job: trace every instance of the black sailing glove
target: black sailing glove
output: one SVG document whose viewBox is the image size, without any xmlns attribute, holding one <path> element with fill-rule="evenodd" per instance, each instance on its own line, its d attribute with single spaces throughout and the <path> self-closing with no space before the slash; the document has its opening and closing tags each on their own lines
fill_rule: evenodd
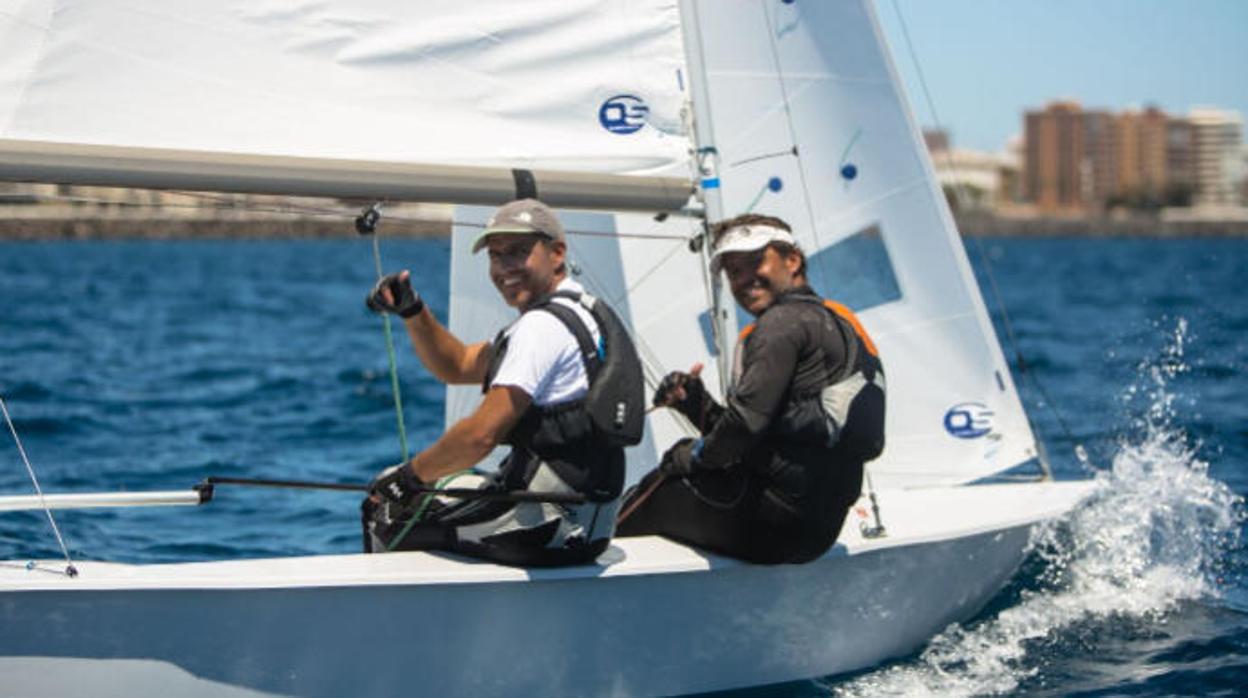
<svg viewBox="0 0 1248 698">
<path fill-rule="evenodd" d="M 669 406 L 678 411 L 705 434 L 712 428 L 723 409 L 706 393 L 704 384 L 698 376 L 680 371 L 673 371 L 664 378 L 654 393 L 652 404 L 656 406 Z"/>
<path fill-rule="evenodd" d="M 424 489 L 425 485 L 416 475 L 408 461 L 383 470 L 369 485 L 369 493 L 378 495 L 387 500 L 403 505 L 408 503 Z"/>
<path fill-rule="evenodd" d="M 410 276 L 404 273 L 395 273 L 384 276 L 380 279 L 366 298 L 366 304 L 369 309 L 377 313 L 394 313 L 405 319 L 413 317 L 420 313 L 424 307 L 424 303 L 417 292 L 412 289 L 410 282 Z M 388 291 L 391 301 L 387 301 L 384 291 Z"/>
<path fill-rule="evenodd" d="M 686 438 L 679 441 L 669 449 L 663 456 L 659 469 L 662 474 L 674 477 L 681 477 L 691 474 L 695 468 L 700 455 L 703 441 L 700 439 Z"/>
</svg>

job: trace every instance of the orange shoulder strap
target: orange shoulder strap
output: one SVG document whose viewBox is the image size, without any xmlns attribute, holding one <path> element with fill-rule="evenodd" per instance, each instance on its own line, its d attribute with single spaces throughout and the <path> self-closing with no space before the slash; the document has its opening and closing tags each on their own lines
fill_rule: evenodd
<svg viewBox="0 0 1248 698">
<path fill-rule="evenodd" d="M 854 313 L 845 306 L 832 300 L 823 299 L 824 306 L 832 312 L 850 323 L 865 347 L 870 354 L 878 358 L 878 351 L 871 338 Z"/>
<path fill-rule="evenodd" d="M 756 323 L 750 323 L 740 331 L 738 338 L 738 342 L 743 342 L 756 328 Z"/>
</svg>

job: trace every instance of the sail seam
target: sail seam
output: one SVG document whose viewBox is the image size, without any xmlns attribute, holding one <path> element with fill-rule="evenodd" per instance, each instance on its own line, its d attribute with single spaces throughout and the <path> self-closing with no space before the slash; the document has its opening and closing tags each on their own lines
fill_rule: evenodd
<svg viewBox="0 0 1248 698">
<path fill-rule="evenodd" d="M 860 201 L 857 205 L 839 210 L 837 213 L 829 215 L 818 221 L 819 225 L 827 225 L 831 228 L 830 224 L 859 217 L 861 210 L 869 209 L 890 198 L 904 194 L 916 188 L 926 188 L 928 183 L 925 177 L 919 177 L 911 181 L 904 183 L 894 188 L 867 199 Z"/>
<path fill-rule="evenodd" d="M 829 81 L 843 83 L 891 86 L 887 79 L 847 77 L 835 73 L 817 72 L 791 72 L 785 74 L 787 78 L 814 81 Z M 737 77 L 767 79 L 774 78 L 777 73 L 769 71 L 732 70 L 707 70 L 708 75 L 719 77 Z"/>
<path fill-rule="evenodd" d="M 6 124 L 0 130 L 0 134 L 11 133 L 14 125 L 17 120 L 17 115 L 26 93 L 37 71 L 37 67 L 42 63 L 46 56 L 52 30 L 51 24 L 41 25 L 8 12 L 0 11 L 0 15 L 6 15 L 16 23 L 24 24 L 41 31 L 41 40 L 35 59 L 31 62 L 26 74 L 21 81 L 21 86 L 15 99 Z"/>
</svg>

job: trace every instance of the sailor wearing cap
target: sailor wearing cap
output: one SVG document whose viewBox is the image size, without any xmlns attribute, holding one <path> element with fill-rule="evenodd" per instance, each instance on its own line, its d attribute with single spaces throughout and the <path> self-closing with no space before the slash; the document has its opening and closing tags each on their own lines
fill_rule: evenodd
<svg viewBox="0 0 1248 698">
<path fill-rule="evenodd" d="M 874 344 L 853 314 L 842 305 L 819 298 L 807 283 L 805 256 L 796 244 L 789 225 L 777 218 L 749 213 L 712 226 L 714 273 L 724 272 L 738 305 L 758 319 L 742 331 L 734 357 L 733 380 L 724 406 L 709 397 L 699 377 L 701 365 L 667 375 L 652 400 L 680 411 L 704 436 L 680 441 L 665 453 L 659 468 L 645 477 L 625 498 L 617 536 L 659 535 L 756 563 L 805 562 L 821 555 L 835 542 L 849 508 L 860 496 L 864 462 L 877 457 L 883 447 L 884 373 Z"/>
<path fill-rule="evenodd" d="M 453 550 L 516 565 L 557 565 L 590 562 L 609 545 L 624 477 L 623 448 L 602 442 L 584 408 L 591 378 L 583 345 L 600 346 L 603 334 L 581 286 L 567 276 L 565 231 L 554 211 L 535 199 L 521 199 L 500 207 L 471 246 L 473 252 L 488 251 L 490 277 L 504 301 L 522 314 L 493 340 L 466 344 L 440 324 L 412 288 L 408 271 L 383 277 L 367 299 L 371 309 L 401 315 L 418 358 L 433 375 L 447 384 L 482 384 L 484 398 L 474 413 L 451 426 L 437 441 L 409 461 L 383 471 L 374 482 L 364 506 L 365 546 L 370 551 L 425 549 Z M 488 498 L 456 500 L 421 493 L 429 489 L 462 488 L 466 482 L 492 492 L 578 495 L 585 503 L 519 502 Z M 495 475 L 485 478 L 459 477 L 504 442 L 514 447 Z"/>
</svg>

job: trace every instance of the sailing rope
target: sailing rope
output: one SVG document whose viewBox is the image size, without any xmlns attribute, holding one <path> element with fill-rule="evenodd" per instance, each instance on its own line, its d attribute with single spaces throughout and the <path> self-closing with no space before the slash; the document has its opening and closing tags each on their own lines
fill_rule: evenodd
<svg viewBox="0 0 1248 698">
<path fill-rule="evenodd" d="M 48 506 L 34 470 L 27 456 L 3 397 L 0 395 L 0 408 L 18 449 L 19 453 L 26 468 L 44 512 L 51 526 L 66 562 L 65 574 L 69 577 L 75 577 L 78 573 L 72 562 L 70 555 L 62 535 Z"/>
<path fill-rule="evenodd" d="M 993 298 L 1002 319 L 1002 323 L 1010 348 L 1014 354 L 1019 373 L 1030 381 L 1054 416 L 1064 436 L 1075 445 L 1076 454 L 1084 454 L 1084 448 L 1074 435 L 1056 404 L 1049 396 L 1038 377 L 1030 371 L 1019 346 L 1008 311 L 996 281 L 989 259 L 978 236 L 970 236 L 990 286 Z M 892 0 L 906 46 L 935 126 L 939 130 L 944 130 L 909 32 L 904 16 L 897 0 Z M 946 149 L 945 155 L 946 167 L 953 173 L 955 198 L 960 204 L 967 200 L 965 184 L 957 174 L 957 167 L 951 151 Z M 1038 460 L 1046 479 L 1052 479 L 1051 467 L 1044 453 L 1043 445 L 1037 440 Z M 1034 433 L 1039 431 L 1025 410 L 1024 415 Z"/>
<path fill-rule="evenodd" d="M 400 386 L 398 377 L 391 318 L 390 314 L 383 313 L 382 318 L 396 419 L 402 457 L 401 463 L 407 463 L 410 456 L 403 414 Z M 357 231 L 361 234 L 371 237 L 371 246 L 375 270 L 378 281 L 384 276 L 379 246 L 379 237 L 376 232 L 376 226 L 380 218 L 381 205 L 379 201 L 364 211 L 356 220 Z"/>
</svg>

